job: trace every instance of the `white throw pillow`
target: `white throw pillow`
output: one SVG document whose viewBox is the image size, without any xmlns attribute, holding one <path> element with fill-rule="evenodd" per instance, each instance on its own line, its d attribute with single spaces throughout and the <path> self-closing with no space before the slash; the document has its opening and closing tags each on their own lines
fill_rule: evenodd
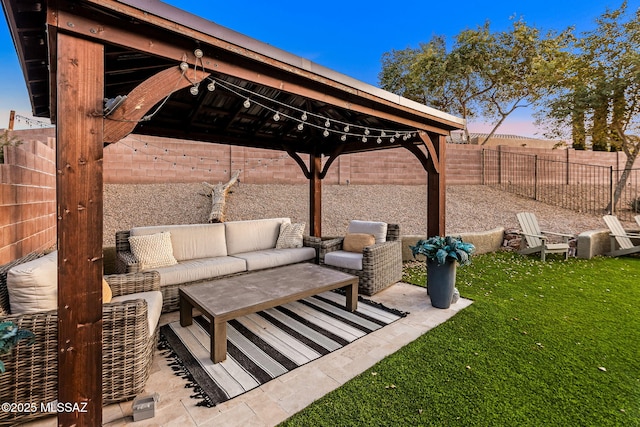
<svg viewBox="0 0 640 427">
<path fill-rule="evenodd" d="M 131 251 L 140 265 L 141 270 L 149 269 L 178 264 L 173 254 L 170 232 L 155 233 L 157 234 L 134 236 L 130 236 L 129 240 Z"/>
<path fill-rule="evenodd" d="M 303 235 L 306 223 L 282 223 L 280 227 L 280 231 L 278 239 L 276 243 L 276 248 L 299 248 L 303 246 Z"/>
</svg>

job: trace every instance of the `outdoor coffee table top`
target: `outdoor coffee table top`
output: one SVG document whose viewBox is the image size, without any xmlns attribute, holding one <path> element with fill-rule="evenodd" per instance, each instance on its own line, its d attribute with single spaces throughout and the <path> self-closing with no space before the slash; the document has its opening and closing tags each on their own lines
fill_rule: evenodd
<svg viewBox="0 0 640 427">
<path fill-rule="evenodd" d="M 282 299 L 293 300 L 300 299 L 329 290 L 337 289 L 349 285 L 357 286 L 358 277 L 311 263 L 300 263 L 282 267 L 254 272 L 180 288 L 180 292 L 185 294 L 195 303 L 215 317 L 217 321 L 229 320 L 238 316 L 240 311 L 249 313 L 272 307 L 275 301 Z"/>
</svg>

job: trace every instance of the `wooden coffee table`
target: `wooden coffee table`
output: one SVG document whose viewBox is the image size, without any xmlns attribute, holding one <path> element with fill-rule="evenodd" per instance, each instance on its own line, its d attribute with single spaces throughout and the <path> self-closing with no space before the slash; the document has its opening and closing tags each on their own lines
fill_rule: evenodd
<svg viewBox="0 0 640 427">
<path fill-rule="evenodd" d="M 179 289 L 180 303 L 180 325 L 184 327 L 192 324 L 192 309 L 197 308 L 210 320 L 211 358 L 215 364 L 226 359 L 227 343 L 226 322 L 233 319 L 331 290 L 345 287 L 346 295 L 346 309 L 353 312 L 357 309 L 358 285 L 358 277 L 311 263 L 301 263 L 259 271 L 222 279 L 205 282 Z"/>
</svg>

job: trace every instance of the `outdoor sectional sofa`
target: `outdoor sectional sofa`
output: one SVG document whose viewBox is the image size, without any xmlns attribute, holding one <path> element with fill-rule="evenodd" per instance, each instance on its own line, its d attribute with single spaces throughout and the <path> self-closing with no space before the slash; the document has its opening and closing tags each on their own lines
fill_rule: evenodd
<svg viewBox="0 0 640 427">
<path fill-rule="evenodd" d="M 0 426 L 13 425 L 50 414 L 41 412 L 41 403 L 56 402 L 58 395 L 58 322 L 57 309 L 39 310 L 33 306 L 24 313 L 17 313 L 16 301 L 10 301 L 16 294 L 16 277 L 28 277 L 31 289 L 41 285 L 56 290 L 49 299 L 49 304 L 57 304 L 57 253 L 46 254 L 34 253 L 0 267 L 0 322 L 11 321 L 19 328 L 31 331 L 35 336 L 33 344 L 21 342 L 8 353 L 0 356 L 7 371 L 0 374 L 0 402 L 34 404 L 38 410 L 17 412 L 7 411 L 0 412 Z M 162 305 L 159 273 L 152 271 L 138 273 L 109 275 L 104 276 L 113 298 L 103 305 L 102 394 L 104 404 L 132 399 L 143 391 L 150 371 L 159 331 L 158 322 Z M 37 289 L 39 303 L 43 302 L 43 290 Z M 34 285 L 37 280 L 40 284 Z"/>
<path fill-rule="evenodd" d="M 290 218 L 272 218 L 208 224 L 163 225 L 134 228 L 116 233 L 116 271 L 120 273 L 154 270 L 160 274 L 160 288 L 163 294 L 163 312 L 179 310 L 178 287 L 218 278 L 296 263 L 317 260 L 317 249 L 320 239 L 302 235 L 304 224 L 291 224 Z M 144 251 L 147 239 L 154 242 L 150 243 L 151 260 L 140 261 L 145 257 Z M 162 254 L 166 255 L 166 259 L 161 259 L 159 264 L 153 264 L 159 258 L 163 258 Z"/>
</svg>

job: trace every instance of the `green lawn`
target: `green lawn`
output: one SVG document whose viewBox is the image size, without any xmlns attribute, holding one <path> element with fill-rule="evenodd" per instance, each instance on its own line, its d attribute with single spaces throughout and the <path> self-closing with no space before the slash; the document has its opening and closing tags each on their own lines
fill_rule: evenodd
<svg viewBox="0 0 640 427">
<path fill-rule="evenodd" d="M 434 329 L 284 422 L 283 426 L 405 426 L 409 425 L 460 426 L 640 426 L 640 258 L 602 258 L 565 261 L 555 257 L 544 264 L 536 258 L 507 253 L 475 256 L 472 265 L 458 269 L 457 285 L 463 297 L 475 300 L 473 304 L 442 325 Z M 407 264 L 405 268 L 405 280 L 424 284 L 424 266 Z"/>
</svg>

